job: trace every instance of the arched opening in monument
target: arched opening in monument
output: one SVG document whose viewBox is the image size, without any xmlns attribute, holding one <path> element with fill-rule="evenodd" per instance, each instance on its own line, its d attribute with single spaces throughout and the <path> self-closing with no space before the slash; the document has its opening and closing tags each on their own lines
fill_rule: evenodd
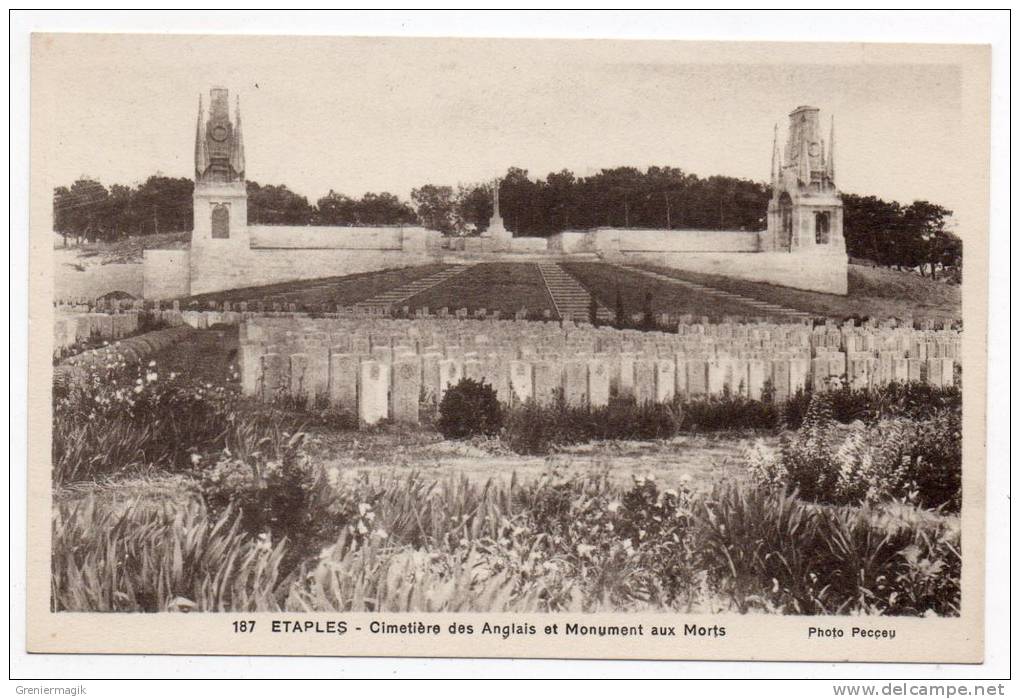
<svg viewBox="0 0 1020 699">
<path fill-rule="evenodd" d="M 211 218 L 211 234 L 212 238 L 216 238 L 225 239 L 229 238 L 229 210 L 227 206 L 223 204 L 218 204 L 213 207 Z"/>
<path fill-rule="evenodd" d="M 830 220 L 830 216 L 829 212 L 817 212 L 815 215 L 815 242 L 819 245 L 827 245 L 829 242 Z"/>
<path fill-rule="evenodd" d="M 779 234 L 779 238 L 777 242 L 777 249 L 790 251 L 792 244 L 793 220 L 793 205 L 792 200 L 788 193 L 784 193 L 780 196 L 779 205 L 779 215 L 780 219 Z"/>
</svg>

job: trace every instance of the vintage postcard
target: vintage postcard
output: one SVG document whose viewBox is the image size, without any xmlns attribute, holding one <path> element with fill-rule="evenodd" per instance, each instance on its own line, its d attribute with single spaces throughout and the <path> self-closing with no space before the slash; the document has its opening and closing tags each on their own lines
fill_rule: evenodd
<svg viewBox="0 0 1020 699">
<path fill-rule="evenodd" d="M 36 34 L 31 45 L 31 323 L 27 644 L 29 652 L 973 662 L 983 661 L 986 343 L 989 194 L 989 48 L 984 46 L 95 34 Z"/>
</svg>

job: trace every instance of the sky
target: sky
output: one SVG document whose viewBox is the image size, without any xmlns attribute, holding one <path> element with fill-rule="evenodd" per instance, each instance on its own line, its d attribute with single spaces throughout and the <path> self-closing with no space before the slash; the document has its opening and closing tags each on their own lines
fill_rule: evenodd
<svg viewBox="0 0 1020 699">
<path fill-rule="evenodd" d="M 836 121 L 836 183 L 842 191 L 899 200 L 930 199 L 964 215 L 959 193 L 961 166 L 973 159 L 970 136 L 964 130 L 962 68 L 940 52 L 881 51 L 875 45 L 767 44 L 655 42 L 390 39 L 126 35 L 40 35 L 33 41 L 33 163 L 45 163 L 48 181 L 63 185 L 85 174 L 107 183 L 137 183 L 157 171 L 169 176 L 193 177 L 194 134 L 199 95 L 220 84 L 240 97 L 249 180 L 285 185 L 315 201 L 331 189 L 353 196 L 386 190 L 408 199 L 411 189 L 425 183 L 456 185 L 490 179 L 517 165 L 535 177 L 566 168 L 581 176 L 606 167 L 668 165 L 703 176 L 718 174 L 767 181 L 775 124 L 783 141 L 789 112 L 802 103 L 819 107 L 826 136 L 830 114 Z"/>
</svg>

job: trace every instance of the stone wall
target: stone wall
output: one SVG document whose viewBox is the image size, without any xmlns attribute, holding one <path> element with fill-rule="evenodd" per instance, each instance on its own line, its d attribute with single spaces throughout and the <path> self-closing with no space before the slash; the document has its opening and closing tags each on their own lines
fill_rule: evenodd
<svg viewBox="0 0 1020 699">
<path fill-rule="evenodd" d="M 400 250 L 277 250 L 253 249 L 249 269 L 245 275 L 245 283 L 236 286 L 256 286 L 285 281 L 347 275 L 430 263 L 436 260 L 426 253 L 404 252 Z"/>
<path fill-rule="evenodd" d="M 436 239 L 426 229 L 418 227 L 393 227 L 359 228 L 292 226 L 251 226 L 248 240 L 206 241 L 190 250 L 190 295 L 299 280 L 346 275 L 431 263 L 436 259 Z"/>
<path fill-rule="evenodd" d="M 796 252 L 726 253 L 625 253 L 625 257 L 677 269 L 726 276 L 806 290 L 841 295 L 846 295 L 848 290 L 848 257 L 844 254 L 824 252 L 824 248 L 818 248 L 821 252 L 806 250 Z"/>
<path fill-rule="evenodd" d="M 210 249 L 192 250 L 191 279 L 191 294 L 203 294 L 216 291 L 331 277 L 338 277 L 361 272 L 423 264 L 436 261 L 436 256 L 420 247 L 416 250 L 387 249 L 371 250 L 328 248 L 254 248 L 239 250 L 233 255 L 226 255 Z"/>
<path fill-rule="evenodd" d="M 176 250 L 158 250 L 153 249 L 143 251 L 143 298 L 153 300 L 171 299 L 190 295 L 190 251 L 186 249 Z"/>
<path fill-rule="evenodd" d="M 345 227 L 341 226 L 283 226 L 253 225 L 248 228 L 252 248 L 386 250 L 403 250 L 405 236 L 409 239 L 421 238 L 423 242 L 427 235 L 427 229 L 416 226 Z"/>
<path fill-rule="evenodd" d="M 589 232 L 580 230 L 567 230 L 552 235 L 548 240 L 548 250 L 563 253 L 586 252 L 591 250 L 591 242 L 589 238 Z"/>
<path fill-rule="evenodd" d="M 605 406 L 612 394 L 633 396 L 639 403 L 661 403 L 727 393 L 761 399 L 768 384 L 779 402 L 804 387 L 823 392 L 844 381 L 857 388 L 880 386 L 893 381 L 922 381 L 941 386 L 952 385 L 960 358 L 959 330 L 917 330 L 905 327 L 812 326 L 804 324 L 679 324 L 677 333 L 645 332 L 554 323 L 493 320 L 271 317 L 248 317 L 239 329 L 242 392 L 269 402 L 289 395 L 316 404 L 323 400 L 359 416 L 362 425 L 388 418 L 406 423 L 418 423 L 420 404 L 437 403 L 447 389 L 465 377 L 491 384 L 501 402 L 511 405 L 532 399 L 550 406 L 560 393 L 570 406 Z"/>
<path fill-rule="evenodd" d="M 517 253 L 533 253 L 546 252 L 548 249 L 548 239 L 539 237 L 515 237 L 510 242 L 510 251 Z"/>
<path fill-rule="evenodd" d="M 587 232 L 587 240 L 584 244 L 585 248 L 597 252 L 651 253 L 666 252 L 756 252 L 759 248 L 759 233 L 750 231 L 680 230 L 609 228 L 597 228 Z"/>
</svg>

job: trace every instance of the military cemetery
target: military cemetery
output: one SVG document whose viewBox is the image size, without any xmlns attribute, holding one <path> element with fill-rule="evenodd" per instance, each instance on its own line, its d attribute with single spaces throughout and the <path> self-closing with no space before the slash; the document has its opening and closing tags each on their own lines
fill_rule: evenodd
<svg viewBox="0 0 1020 699">
<path fill-rule="evenodd" d="M 97 264 L 87 274 L 58 270 L 53 347 L 54 610 L 62 611 L 274 611 L 671 612 L 957 616 L 960 610 L 961 398 L 964 338 L 958 286 L 945 279 L 960 265 L 950 248 L 935 261 L 852 263 L 847 248 L 883 250 L 884 231 L 863 229 L 862 198 L 839 192 L 836 166 L 856 157 L 837 150 L 835 119 L 813 106 L 791 106 L 761 158 L 764 183 L 681 177 L 668 168 L 637 172 L 644 184 L 668 176 L 688 189 L 605 189 L 624 193 L 608 224 L 576 225 L 582 214 L 556 203 L 539 231 L 519 192 L 587 191 L 620 172 L 532 183 L 518 171 L 461 191 L 460 206 L 482 225 L 436 214 L 452 188 L 414 190 L 418 209 L 398 209 L 403 223 L 270 224 L 274 211 L 254 201 L 269 188 L 248 186 L 262 154 L 245 149 L 239 98 L 216 86 L 198 101 L 190 230 L 167 246 L 144 245 L 118 259 L 105 287 Z M 164 576 L 176 538 L 195 548 L 176 577 Z M 331 191 L 315 209 L 324 222 L 334 207 L 356 205 Z M 106 506 L 110 484 L 122 483 L 135 504 Z M 755 191 L 761 211 L 742 219 L 729 213 Z M 730 193 L 699 210 L 698 192 L 726 186 Z M 921 565 L 938 571 L 938 585 L 917 583 Z M 653 208 L 666 227 L 632 224 Z M 698 215 L 714 223 L 711 229 L 676 223 Z M 100 533 L 124 531 L 116 551 Z M 605 204 L 582 197 L 583 210 Z"/>
</svg>

